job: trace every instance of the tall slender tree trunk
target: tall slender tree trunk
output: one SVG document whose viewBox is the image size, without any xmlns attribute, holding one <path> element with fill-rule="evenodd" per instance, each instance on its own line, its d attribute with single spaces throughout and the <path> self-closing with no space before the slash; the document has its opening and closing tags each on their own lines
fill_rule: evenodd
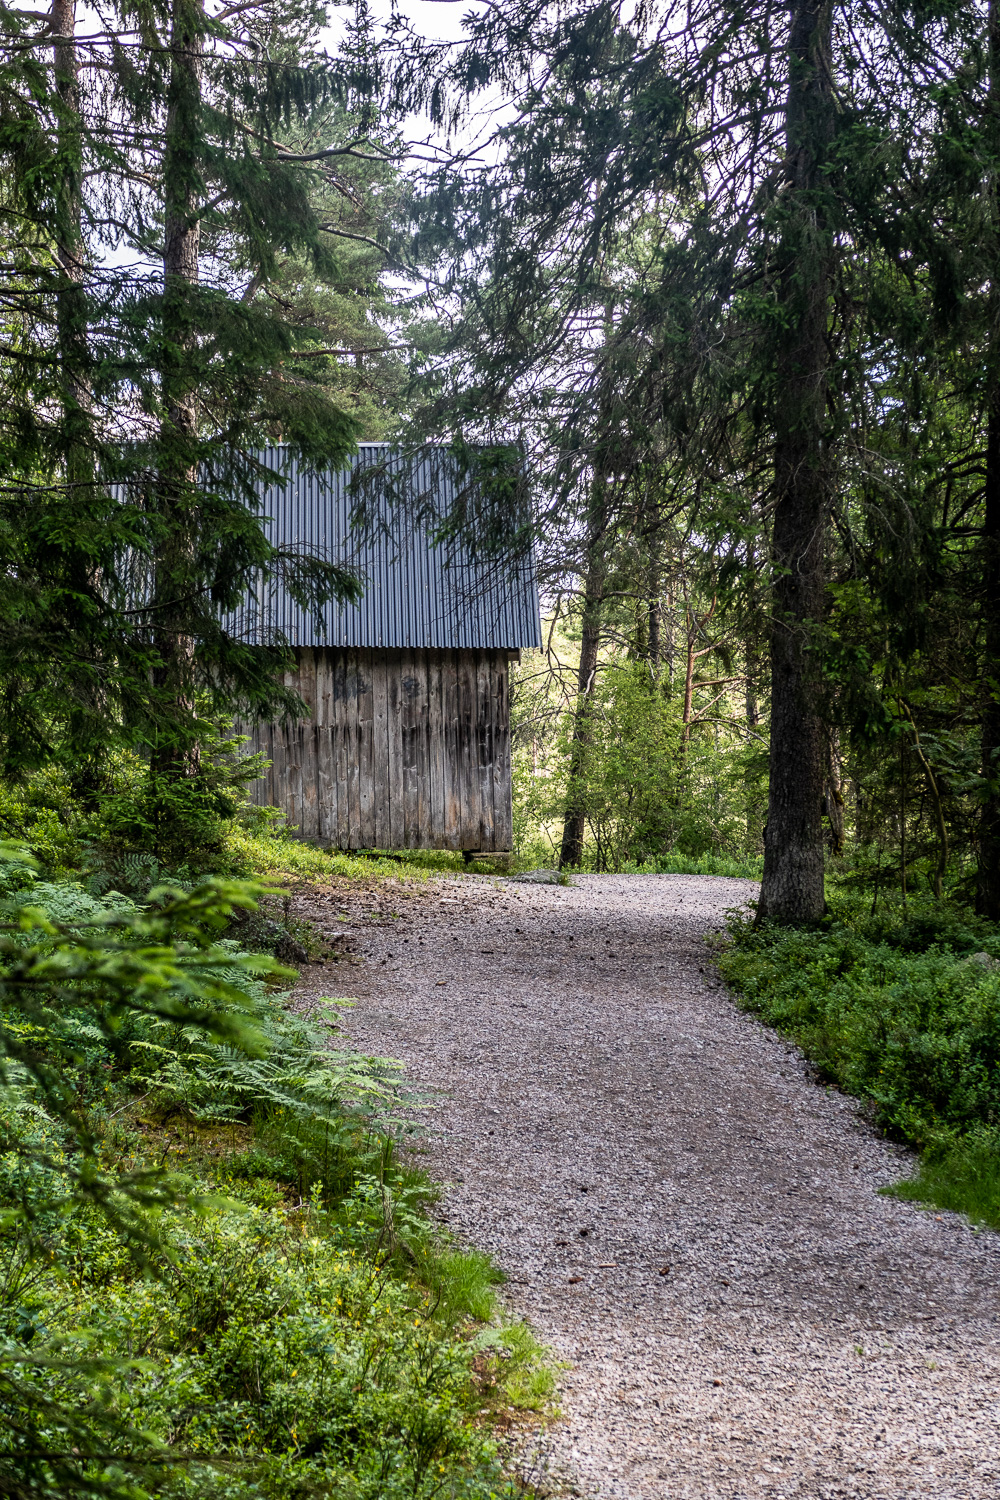
<svg viewBox="0 0 1000 1500">
<path fill-rule="evenodd" d="M 690 737 L 690 728 L 693 709 L 693 691 L 696 662 L 696 616 L 692 618 L 692 610 L 689 604 L 686 616 L 686 648 L 684 689 L 682 715 L 682 737 L 681 752 L 685 753 Z"/>
<path fill-rule="evenodd" d="M 752 646 L 749 641 L 745 643 L 744 658 L 746 673 L 744 687 L 745 718 L 748 731 L 754 731 L 760 723 L 760 709 L 758 699 L 758 686 L 759 664 L 755 658 Z"/>
<path fill-rule="evenodd" d="M 96 469 L 93 426 L 93 402 L 88 301 L 85 281 L 87 253 L 83 230 L 83 124 L 81 115 L 80 70 L 76 38 L 76 0 L 52 0 L 53 68 L 58 104 L 58 138 L 61 172 L 56 201 L 56 260 L 60 275 L 56 304 L 56 338 L 62 414 L 62 475 L 66 488 L 64 515 L 75 530 L 75 516 L 92 514 Z M 91 607 L 102 583 L 86 545 L 64 549 L 62 562 L 68 587 L 89 623 L 96 617 Z M 102 749 L 96 747 L 75 757 L 72 778 L 75 794 L 91 807 L 100 793 Z M 68 707 L 72 737 L 96 710 L 98 717 L 108 712 L 99 688 L 87 702 L 77 693 Z M 79 743 L 93 743 L 89 733 L 79 735 Z"/>
<path fill-rule="evenodd" d="M 591 738 L 591 718 L 601 633 L 601 620 L 606 571 L 604 542 L 607 522 L 607 507 L 603 492 L 604 480 L 597 480 L 601 492 L 593 511 L 587 535 L 580 663 L 570 756 L 569 785 L 559 861 L 560 868 L 579 866 L 582 861 L 587 807 L 583 781 Z"/>
<path fill-rule="evenodd" d="M 80 112 L 79 66 L 76 43 L 76 0 L 53 0 L 52 13 L 54 74 L 59 112 L 58 134 L 62 173 L 57 196 L 56 256 L 61 282 L 57 298 L 57 321 L 66 459 L 66 480 L 71 487 L 92 478 L 90 427 L 92 400 L 88 363 L 88 326 L 84 287 L 84 250 L 82 228 L 82 134 Z"/>
<path fill-rule="evenodd" d="M 913 732 L 913 748 L 925 776 L 934 811 L 938 840 L 938 854 L 933 879 L 934 896 L 940 901 L 944 897 L 944 882 L 947 872 L 949 852 L 949 840 L 941 786 L 933 767 L 925 752 L 915 720 L 905 700 L 901 697 L 899 701 L 900 711 L 908 721 Z"/>
<path fill-rule="evenodd" d="M 828 764 L 825 794 L 825 804 L 830 833 L 830 851 L 835 856 L 843 855 L 845 847 L 845 800 L 843 792 L 843 776 L 840 751 L 840 738 L 838 729 L 830 728 L 827 734 L 827 748 Z"/>
<path fill-rule="evenodd" d="M 645 543 L 647 554 L 645 587 L 647 618 L 647 655 L 653 684 L 658 683 L 660 674 L 662 643 L 662 611 L 661 600 L 662 578 L 662 559 L 660 553 L 660 539 L 655 508 L 651 508 L 650 523 L 646 529 Z"/>
<path fill-rule="evenodd" d="M 777 362 L 779 396 L 775 409 L 774 498 L 772 561 L 775 577 L 770 645 L 771 689 L 770 781 L 764 871 L 757 917 L 793 923 L 815 921 L 825 912 L 824 861 L 821 809 L 826 768 L 825 729 L 817 709 L 810 657 L 813 634 L 824 613 L 824 543 L 830 496 L 829 457 L 825 430 L 828 365 L 827 331 L 832 272 L 832 243 L 822 210 L 824 159 L 833 137 L 836 117 L 832 83 L 832 0 L 795 0 L 790 15 L 786 180 L 779 209 L 785 217 L 781 295 L 787 314 L 787 329 Z"/>
<path fill-rule="evenodd" d="M 990 158 L 989 198 L 991 223 L 991 251 L 996 268 L 989 293 L 992 348 L 988 374 L 986 471 L 982 546 L 982 605 L 985 629 L 984 694 L 981 725 L 981 773 L 987 786 L 980 819 L 976 911 L 994 921 L 1000 921 L 1000 334 L 997 330 L 1000 317 L 1000 2 L 990 0 L 988 15 L 989 83 L 987 130 Z"/>
<path fill-rule="evenodd" d="M 754 658 L 749 640 L 745 648 L 745 665 L 746 669 L 745 692 L 745 711 L 748 739 L 752 736 L 759 723 L 760 715 L 757 693 L 757 664 Z M 747 791 L 745 822 L 748 849 L 759 848 L 761 839 L 760 808 L 753 801 L 749 794 L 750 789 L 748 784 Z"/>
<path fill-rule="evenodd" d="M 196 339 L 196 318 L 191 296 L 199 280 L 201 93 L 205 17 L 201 0 L 174 0 L 164 164 L 163 352 L 161 374 L 164 413 L 160 429 L 160 458 L 154 592 L 154 644 L 158 662 L 154 676 L 164 723 L 153 757 L 154 770 L 183 775 L 197 758 L 194 693 L 194 642 L 186 626 L 198 516 L 197 481 L 198 391 L 191 361 Z"/>
<path fill-rule="evenodd" d="M 674 683 L 674 668 L 676 625 L 674 610 L 675 595 L 672 580 L 666 590 L 661 607 L 660 624 L 661 658 L 661 675 L 665 673 L 668 696 L 672 694 Z"/>
<path fill-rule="evenodd" d="M 658 595 L 649 598 L 648 607 L 648 640 L 647 651 L 651 672 L 654 682 L 659 680 L 661 661 L 661 609 Z"/>
<path fill-rule="evenodd" d="M 694 715 L 693 704 L 693 692 L 698 661 L 703 657 L 710 654 L 714 648 L 711 644 L 701 650 L 697 650 L 697 643 L 706 625 L 711 621 L 717 606 L 717 596 L 713 596 L 712 604 L 704 615 L 699 616 L 693 606 L 686 600 L 686 654 L 685 679 L 682 718 L 682 731 L 681 754 L 685 753 L 690 740 L 691 730 Z"/>
</svg>

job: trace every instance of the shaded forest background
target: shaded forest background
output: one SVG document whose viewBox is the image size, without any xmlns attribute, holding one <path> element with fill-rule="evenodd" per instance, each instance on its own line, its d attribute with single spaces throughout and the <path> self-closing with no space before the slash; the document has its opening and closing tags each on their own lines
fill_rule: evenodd
<svg viewBox="0 0 1000 1500">
<path fill-rule="evenodd" d="M 270 547 L 260 523 L 257 451 L 277 439 L 306 464 L 341 464 L 361 437 L 447 444 L 467 481 L 445 526 L 481 550 L 535 549 L 550 648 L 518 678 L 518 803 L 523 851 L 606 869 L 673 858 L 764 861 L 760 916 L 794 922 L 823 916 L 825 864 L 848 858 L 858 878 L 959 897 L 1000 916 L 1000 724 L 994 663 L 1000 632 L 1000 428 L 996 344 L 997 20 L 988 6 L 786 6 L 623 12 L 599 3 L 557 14 L 522 3 L 470 17 L 459 42 L 439 44 L 359 7 L 331 50 L 321 10 L 167 5 L 151 19 L 124 6 L 86 23 L 65 0 L 44 18 L 6 9 L 4 67 L 3 484 L 0 738 L 8 795 L 18 802 L 37 775 L 67 786 L 95 848 L 182 866 L 216 846 L 250 773 L 224 745 L 234 720 L 302 711 L 279 682 L 289 643 L 235 637 L 232 611 L 270 574 L 312 610 L 361 586 L 329 557 Z"/>
</svg>

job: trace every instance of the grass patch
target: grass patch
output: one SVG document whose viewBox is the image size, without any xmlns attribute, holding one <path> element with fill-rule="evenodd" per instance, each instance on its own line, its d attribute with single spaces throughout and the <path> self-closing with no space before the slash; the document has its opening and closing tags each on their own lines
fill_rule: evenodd
<svg viewBox="0 0 1000 1500">
<path fill-rule="evenodd" d="M 268 827 L 248 827 L 238 820 L 227 831 L 224 844 L 224 866 L 228 874 L 291 881 L 363 883 L 386 879 L 427 880 L 437 876 L 461 875 L 467 869 L 462 855 L 450 851 L 416 850 L 399 855 L 376 851 L 369 855 L 358 855 L 336 850 L 324 849 Z"/>
<path fill-rule="evenodd" d="M 496 1288 L 505 1279 L 487 1255 L 475 1250 L 446 1249 L 426 1257 L 420 1264 L 421 1279 L 429 1286 L 444 1317 L 449 1318 L 466 1315 L 480 1322 L 487 1322 L 496 1315 Z"/>
<path fill-rule="evenodd" d="M 676 852 L 658 856 L 642 864 L 626 864 L 622 866 L 622 873 L 661 874 L 676 873 L 760 880 L 763 872 L 763 857 L 737 857 L 708 853 L 695 857 L 687 856 Z"/>
<path fill-rule="evenodd" d="M 883 1195 L 912 1201 L 963 1214 L 975 1224 L 1000 1231 L 1000 1142 L 992 1131 L 969 1137 L 942 1151 L 925 1153 L 914 1177 L 882 1189 Z"/>
<path fill-rule="evenodd" d="M 874 917 L 859 898 L 841 894 L 833 899 L 831 915 L 816 928 L 805 930 L 768 927 L 756 932 L 742 916 L 731 919 L 731 941 L 719 952 L 719 967 L 745 1007 L 793 1038 L 826 1080 L 867 1102 L 874 1122 L 888 1135 L 914 1146 L 923 1154 L 918 1176 L 895 1190 L 901 1195 L 959 1211 L 987 1224 L 1000 1225 L 1000 935 L 995 928 L 956 906 L 915 898 L 906 907 L 886 906 Z"/>
</svg>

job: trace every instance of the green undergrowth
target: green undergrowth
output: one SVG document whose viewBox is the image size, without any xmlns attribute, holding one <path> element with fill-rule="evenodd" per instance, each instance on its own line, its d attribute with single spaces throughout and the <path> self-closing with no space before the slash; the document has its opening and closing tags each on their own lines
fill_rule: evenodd
<svg viewBox="0 0 1000 1500">
<path fill-rule="evenodd" d="M 135 757 L 121 754 L 102 767 L 99 788 L 81 791 L 66 772 L 56 768 L 30 774 L 21 784 L 0 786 L 0 839 L 13 840 L 30 849 L 44 874 L 53 879 L 81 879 L 96 896 L 113 889 L 141 897 L 154 885 L 165 880 L 188 887 L 210 874 L 241 878 L 268 878 L 289 882 L 329 882 L 364 883 L 388 879 L 425 881 L 436 876 L 461 874 L 468 869 L 461 853 L 434 850 L 376 851 L 363 855 L 325 849 L 298 838 L 277 809 L 257 807 L 248 801 L 253 778 L 251 763 L 240 756 L 240 740 L 223 741 L 227 753 L 218 757 L 217 775 L 222 781 L 208 810 L 195 808 L 182 828 L 189 842 L 163 848 L 145 805 L 149 801 L 148 768 Z M 481 872 L 491 864 L 473 866 Z"/>
<path fill-rule="evenodd" d="M 334 879 L 352 883 L 362 883 L 373 880 L 398 879 L 425 881 L 436 876 L 462 874 L 466 869 L 462 855 L 447 851 L 415 850 L 399 855 L 384 851 L 361 855 L 322 848 L 270 827 L 252 827 L 237 819 L 226 833 L 224 842 L 225 866 L 231 874 L 265 876 L 273 879 L 323 882 Z"/>
<path fill-rule="evenodd" d="M 794 1039 L 817 1068 L 820 1078 L 866 1101 L 876 1124 L 887 1134 L 916 1148 L 921 1154 L 917 1177 L 890 1190 L 898 1195 L 965 1213 L 975 1220 L 1000 1229 L 1000 932 L 959 907 L 923 898 L 885 906 L 874 917 L 857 897 L 839 896 L 824 922 L 811 930 L 768 927 L 756 932 L 744 916 L 731 916 L 731 941 L 719 951 L 719 968 L 747 1008 Z"/>
<path fill-rule="evenodd" d="M 974 1223 L 1000 1230 L 1000 1140 L 995 1130 L 987 1129 L 979 1133 L 974 1133 L 942 1149 L 927 1151 L 922 1155 L 916 1176 L 884 1190 L 887 1195 L 963 1214 Z"/>
<path fill-rule="evenodd" d="M 690 857 L 680 853 L 670 853 L 657 856 L 641 864 L 628 864 L 621 866 L 624 873 L 656 874 L 677 873 L 760 880 L 763 868 L 763 859 L 754 856 L 736 857 L 708 853 L 695 857 Z"/>
<path fill-rule="evenodd" d="M 486 1499 L 518 1492 L 503 1472 L 499 1431 L 550 1407 L 554 1380 L 529 1329 L 497 1313 L 497 1272 L 486 1257 L 452 1243 L 430 1214 L 435 1189 L 401 1154 L 413 1103 L 397 1065 L 340 1047 L 336 1003 L 325 1003 L 308 1021 L 286 1006 L 288 971 L 223 939 L 234 907 L 251 908 L 261 888 L 214 879 L 189 892 L 161 888 L 141 907 L 119 894 L 95 898 L 79 884 L 39 881 L 25 863 L 8 857 L 0 915 L 0 1492 L 15 1497 L 196 1497 L 200 1500 L 288 1500 L 322 1495 L 347 1500 Z"/>
</svg>

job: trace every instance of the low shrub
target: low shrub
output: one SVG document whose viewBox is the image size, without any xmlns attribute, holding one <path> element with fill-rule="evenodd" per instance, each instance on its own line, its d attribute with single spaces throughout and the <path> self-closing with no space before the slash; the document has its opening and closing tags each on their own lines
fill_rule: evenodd
<svg viewBox="0 0 1000 1500">
<path fill-rule="evenodd" d="M 432 1291 L 393 1273 L 384 1260 L 373 1259 L 347 1234 L 331 1234 L 325 1218 L 281 1204 L 234 1204 L 175 1215 L 164 1251 L 140 1277 L 106 1232 L 103 1256 L 96 1226 L 90 1225 L 88 1252 L 70 1279 L 45 1273 L 22 1295 L 18 1309 L 3 1308 L 4 1335 L 20 1345 L 19 1394 L 38 1409 L 99 1404 L 103 1436 L 114 1444 L 115 1460 L 81 1460 L 77 1482 L 82 1489 L 114 1483 L 124 1492 L 206 1497 L 256 1497 L 329 1494 L 384 1500 L 450 1495 L 482 1498 L 507 1492 L 488 1430 L 471 1419 L 483 1409 L 483 1344 L 465 1332 L 466 1318 L 443 1319 Z M 20 1455 L 14 1434 L 0 1440 L 0 1472 Z M 215 1179 L 189 1179 L 204 1199 L 226 1185 L 224 1171 Z M 42 1468 L 35 1476 L 39 1494 L 62 1494 Z M 497 1398 L 507 1402 L 501 1378 Z"/>
<path fill-rule="evenodd" d="M 492 1314 L 495 1273 L 483 1258 L 457 1250 L 428 1219 L 429 1184 L 396 1162 L 403 1095 L 397 1066 L 338 1048 L 336 1006 L 311 1023 L 287 1009 L 278 986 L 289 972 L 220 938 L 236 908 L 252 909 L 262 887 L 215 879 L 190 891 L 154 889 L 147 904 L 35 878 L 30 897 L 7 895 L 0 930 L 0 1491 L 17 1497 L 238 1497 L 285 1500 L 311 1493 L 388 1500 L 452 1496 L 477 1500 L 508 1493 L 486 1416 L 516 1400 L 534 1410 L 551 1396 L 552 1382 L 526 1329 L 478 1328 Z"/>
<path fill-rule="evenodd" d="M 85 825 L 70 779 L 55 767 L 35 774 L 20 784 L 0 783 L 0 839 L 20 844 L 31 850 L 39 866 L 56 879 L 78 870 L 84 857 Z M 9 864 L 2 873 L 6 882 L 15 881 L 24 872 L 15 864 Z"/>
<path fill-rule="evenodd" d="M 720 951 L 719 967 L 749 1009 L 794 1038 L 824 1079 L 867 1101 L 880 1128 L 925 1153 L 919 1192 L 936 1202 L 982 1216 L 1000 1176 L 1000 933 L 961 910 L 930 900 L 909 902 L 906 912 L 888 909 L 875 916 L 843 899 L 818 929 L 753 928 L 742 915 L 731 918 L 731 942 Z M 974 1183 L 989 1179 L 985 1199 Z"/>
<path fill-rule="evenodd" d="M 722 854 L 703 854 L 697 857 L 686 856 L 679 851 L 655 856 L 641 864 L 624 864 L 623 873 L 661 874 L 666 873 L 695 874 L 729 878 L 740 878 L 759 880 L 762 874 L 763 858 L 754 856 L 730 856 Z"/>
</svg>

